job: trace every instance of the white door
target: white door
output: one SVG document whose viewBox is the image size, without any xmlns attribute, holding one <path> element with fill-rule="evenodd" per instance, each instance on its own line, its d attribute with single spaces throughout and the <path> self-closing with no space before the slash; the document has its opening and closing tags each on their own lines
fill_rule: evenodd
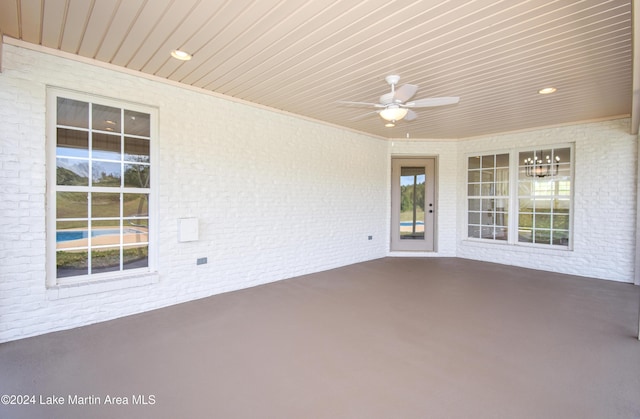
<svg viewBox="0 0 640 419">
<path fill-rule="evenodd" d="M 392 171 L 391 246 L 391 251 L 433 251 L 436 209 L 435 200 L 435 158 L 392 158 Z"/>
</svg>

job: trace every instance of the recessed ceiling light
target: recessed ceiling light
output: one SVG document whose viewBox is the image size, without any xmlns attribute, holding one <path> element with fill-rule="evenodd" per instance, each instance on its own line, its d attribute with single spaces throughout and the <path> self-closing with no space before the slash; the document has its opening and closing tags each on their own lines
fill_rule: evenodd
<svg viewBox="0 0 640 419">
<path fill-rule="evenodd" d="M 556 92 L 557 89 L 554 87 L 549 87 L 541 89 L 537 92 L 540 94 L 550 94 Z"/>
<path fill-rule="evenodd" d="M 176 49 L 171 52 L 171 56 L 179 60 L 186 61 L 190 60 L 192 57 L 192 55 L 184 51 Z"/>
</svg>

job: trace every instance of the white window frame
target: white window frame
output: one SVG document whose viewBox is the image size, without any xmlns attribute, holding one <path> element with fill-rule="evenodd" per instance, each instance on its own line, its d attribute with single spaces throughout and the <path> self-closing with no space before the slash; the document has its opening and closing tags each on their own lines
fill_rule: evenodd
<svg viewBox="0 0 640 419">
<path fill-rule="evenodd" d="M 158 281 L 157 269 L 158 263 L 158 140 L 158 109 L 150 106 L 53 87 L 47 87 L 46 139 L 47 191 L 46 214 L 47 218 L 46 285 L 51 294 L 51 299 L 68 297 L 154 283 Z M 130 269 L 84 275 L 57 278 L 56 255 L 56 230 L 57 226 L 56 211 L 56 194 L 59 189 L 56 180 L 57 113 L 57 98 L 63 98 L 144 113 L 150 115 L 150 179 L 148 213 L 148 266 L 143 268 Z M 121 187 L 110 188 L 110 192 L 116 189 L 123 193 L 134 193 L 141 189 Z M 90 191 L 101 192 L 101 187 L 90 186 L 82 188 Z"/>
<path fill-rule="evenodd" d="M 544 145 L 524 146 L 507 150 L 489 151 L 482 151 L 465 154 L 465 196 L 464 229 L 464 240 L 481 243 L 492 243 L 498 245 L 506 245 L 558 250 L 562 251 L 573 250 L 574 223 L 575 159 L 575 147 L 573 143 L 558 143 Z M 546 244 L 520 242 L 518 238 L 520 209 L 519 204 L 519 153 L 544 149 L 562 149 L 569 148 L 571 157 L 570 162 L 569 224 L 568 245 Z M 507 213 L 509 218 L 508 225 L 508 240 L 469 237 L 469 198 L 469 184 L 468 175 L 470 170 L 469 165 L 469 158 L 479 156 L 509 154 L 509 207 Z"/>
</svg>

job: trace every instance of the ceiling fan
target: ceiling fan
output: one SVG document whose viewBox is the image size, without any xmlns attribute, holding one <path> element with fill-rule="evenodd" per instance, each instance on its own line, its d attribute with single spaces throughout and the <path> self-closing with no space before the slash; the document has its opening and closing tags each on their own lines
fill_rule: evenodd
<svg viewBox="0 0 640 419">
<path fill-rule="evenodd" d="M 381 96 L 378 103 L 339 101 L 338 103 L 348 105 L 373 107 L 379 109 L 369 113 L 353 118 L 353 120 L 361 119 L 375 113 L 379 114 L 382 118 L 389 122 L 387 126 L 394 126 L 395 122 L 402 120 L 410 121 L 416 119 L 417 115 L 411 108 L 433 107 L 459 103 L 459 97 L 438 97 L 419 99 L 411 101 L 410 100 L 418 90 L 418 85 L 404 84 L 396 89 L 396 85 L 400 79 L 400 75 L 389 75 L 385 79 L 390 86 L 392 91 Z"/>
</svg>

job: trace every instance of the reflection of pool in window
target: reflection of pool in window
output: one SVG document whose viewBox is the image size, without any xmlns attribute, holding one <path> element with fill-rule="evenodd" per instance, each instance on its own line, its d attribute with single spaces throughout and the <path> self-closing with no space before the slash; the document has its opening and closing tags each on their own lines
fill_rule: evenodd
<svg viewBox="0 0 640 419">
<path fill-rule="evenodd" d="M 399 223 L 401 224 L 399 225 L 404 226 L 412 226 L 413 224 L 413 222 L 411 221 L 403 221 Z M 424 226 L 424 222 L 420 221 L 415 222 L 416 226 Z"/>
<path fill-rule="evenodd" d="M 57 243 L 61 242 L 84 239 L 88 238 L 89 235 L 87 230 L 71 230 L 67 231 L 56 231 L 56 241 Z M 92 237 L 102 236 L 107 235 L 120 235 L 120 229 L 102 229 L 100 230 L 93 230 L 91 236 Z M 146 234 L 146 231 L 129 228 L 126 229 L 124 229 L 123 234 Z"/>
</svg>

